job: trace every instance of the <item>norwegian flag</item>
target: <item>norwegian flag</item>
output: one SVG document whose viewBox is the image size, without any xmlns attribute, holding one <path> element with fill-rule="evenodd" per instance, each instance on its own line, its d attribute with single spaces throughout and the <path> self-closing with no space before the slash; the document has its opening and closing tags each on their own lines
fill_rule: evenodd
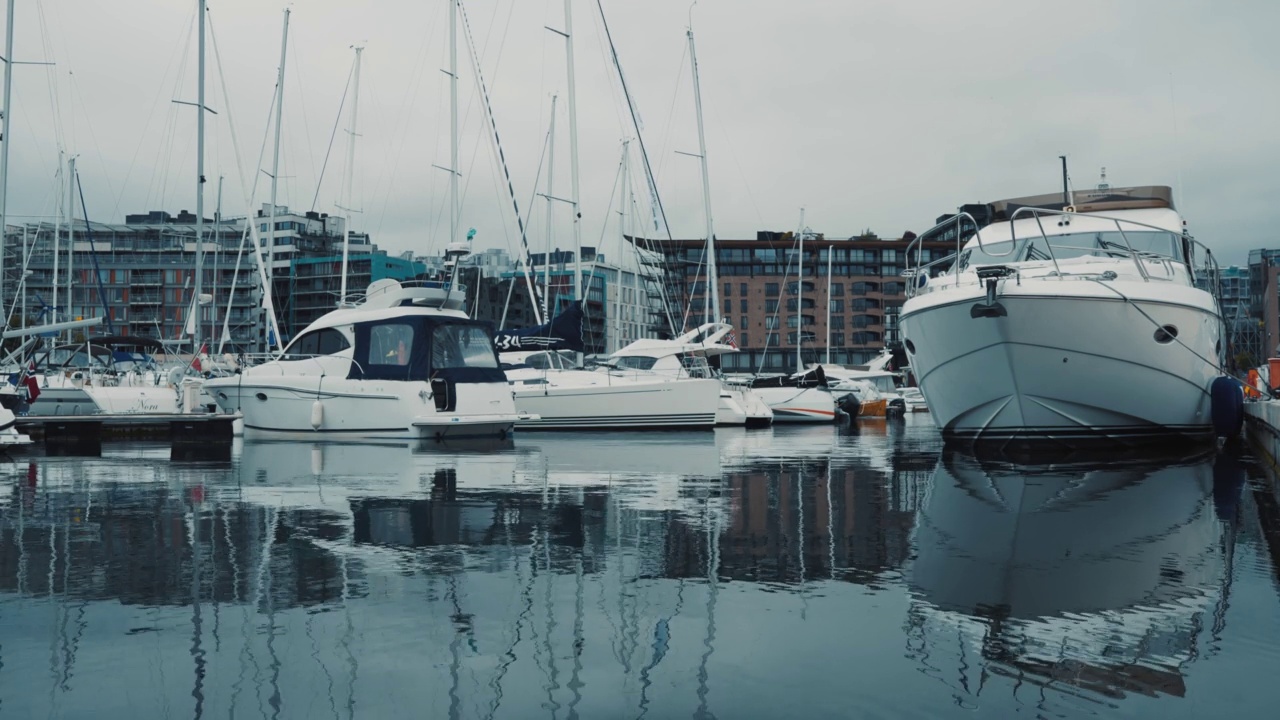
<svg viewBox="0 0 1280 720">
<path fill-rule="evenodd" d="M 736 342 L 736 335 L 731 329 L 724 339 L 725 344 L 736 349 L 738 349 Z"/>
</svg>

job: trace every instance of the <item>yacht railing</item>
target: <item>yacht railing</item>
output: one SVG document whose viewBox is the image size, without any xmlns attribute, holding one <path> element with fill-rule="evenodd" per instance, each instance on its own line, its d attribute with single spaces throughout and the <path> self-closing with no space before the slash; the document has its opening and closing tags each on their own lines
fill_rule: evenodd
<svg viewBox="0 0 1280 720">
<path fill-rule="evenodd" d="M 1135 227 L 1173 234 L 1168 228 L 1124 218 L 1088 213 L 1030 207 L 1023 207 L 1016 210 L 1008 221 L 1010 228 L 1009 250 L 1003 253 L 993 252 L 986 247 L 979 229 L 974 235 L 979 250 L 991 257 L 999 258 L 1009 256 L 1017 250 L 1019 239 L 1015 223 L 1020 216 L 1029 215 L 1035 222 L 1053 265 L 1056 278 L 1065 278 L 1058 261 L 1050 235 L 1044 229 L 1041 216 L 1072 217 L 1084 217 L 1114 222 L 1124 244 L 1124 250 L 1133 261 L 1144 283 L 1154 279 L 1163 281 L 1173 279 L 1172 262 L 1180 262 L 1186 266 L 1193 284 L 1197 281 L 1197 273 L 1190 256 L 1179 260 L 1160 253 L 1134 250 L 1125 232 L 1125 224 L 1132 232 Z M 967 213 L 959 213 L 918 236 L 907 248 L 907 258 L 915 247 L 918 264 L 902 273 L 911 280 L 907 283 L 908 297 L 913 297 L 922 289 L 916 278 L 922 275 L 933 276 L 930 269 L 949 262 L 958 284 L 961 262 L 961 229 L 963 220 L 967 220 L 978 227 L 973 217 Z M 957 250 L 955 254 L 921 265 L 924 238 L 952 224 L 956 225 Z M 1217 271 L 1217 264 L 1209 248 L 1184 233 L 1178 236 L 1188 242 L 1190 246 L 1204 248 L 1208 275 L 1213 278 Z M 1169 277 L 1152 277 L 1143 260 L 1158 260 L 1166 267 Z M 1059 245 L 1061 249 L 1075 249 L 1095 251 L 1099 248 L 1083 248 Z M 1020 239 L 1025 240 L 1035 237 L 1031 235 Z M 1118 248 L 1110 252 L 1122 252 Z"/>
</svg>

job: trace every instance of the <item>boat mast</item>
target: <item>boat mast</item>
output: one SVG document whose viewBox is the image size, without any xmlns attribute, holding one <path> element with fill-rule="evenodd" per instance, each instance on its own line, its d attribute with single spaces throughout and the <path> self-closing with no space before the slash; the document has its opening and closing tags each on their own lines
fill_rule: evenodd
<svg viewBox="0 0 1280 720">
<path fill-rule="evenodd" d="M 803 295 L 804 239 L 805 235 L 804 214 L 804 208 L 801 208 L 800 228 L 798 236 L 799 249 L 798 256 L 797 291 L 797 307 L 796 314 L 797 326 L 796 351 L 797 373 L 803 372 L 802 351 L 803 327 L 802 323 Z"/>
<path fill-rule="evenodd" d="M 216 291 L 218 284 L 218 258 L 221 253 L 223 236 L 222 216 L 221 212 L 222 202 L 223 176 L 220 175 L 217 190 L 214 219 L 214 233 L 213 233 L 215 248 L 213 266 L 210 307 L 212 312 L 210 331 L 208 336 L 211 343 L 216 334 L 218 309 Z"/>
<path fill-rule="evenodd" d="M 578 300 L 582 292 L 582 274 L 581 215 L 579 201 L 579 176 L 576 99 L 575 67 L 573 49 L 573 36 L 571 10 L 572 0 L 565 0 L 565 20 L 566 60 L 567 68 L 569 116 L 571 192 L 570 200 L 573 213 L 573 231 L 575 250 L 574 285 L 573 297 Z M 582 353 L 578 353 L 580 365 Z"/>
<path fill-rule="evenodd" d="M 549 322 L 552 316 L 549 306 L 549 297 L 551 285 L 551 256 L 554 240 L 553 236 L 554 204 L 554 153 L 557 95 L 553 94 L 552 98 L 548 142 L 548 167 L 546 193 L 546 254 L 543 271 L 544 288 L 542 310 L 543 317 Z"/>
<path fill-rule="evenodd" d="M 8 0 L 4 63 L 3 100 L 4 105 L 2 120 L 0 120 L 0 298 L 4 298 L 4 250 L 7 245 L 7 193 L 9 149 L 11 142 L 10 130 L 14 31 L 14 0 Z M 2 325 L 8 327 L 8 314 L 5 310 Z"/>
<path fill-rule="evenodd" d="M 68 242 L 68 251 L 66 289 L 66 299 L 67 309 L 66 316 L 69 320 L 75 319 L 74 314 L 73 277 L 75 252 L 74 237 L 74 190 L 76 174 L 76 159 L 74 155 L 68 159 L 67 173 L 67 196 L 65 209 L 67 222 Z M 67 341 L 70 342 L 72 337 L 72 328 L 67 328 Z"/>
<path fill-rule="evenodd" d="M 62 199 L 59 187 L 59 196 L 55 213 L 53 239 L 53 265 L 52 288 L 52 302 L 50 324 L 56 324 L 58 316 L 59 265 L 60 245 L 60 238 L 62 219 L 65 208 L 61 207 Z M 63 153 L 59 150 L 59 167 L 56 175 L 62 180 L 65 175 L 62 160 Z"/>
<path fill-rule="evenodd" d="M 619 226 L 621 247 L 625 247 L 626 243 L 628 212 L 628 204 L 630 195 L 629 160 L 629 148 L 630 140 L 624 140 L 621 167 L 622 176 L 621 181 L 621 199 L 619 209 Z M 624 291 L 622 259 L 623 255 L 620 251 L 617 266 L 617 285 L 615 293 L 615 309 L 614 313 L 616 337 L 612 353 L 620 350 L 623 346 L 622 296 Z"/>
<path fill-rule="evenodd" d="M 831 308 L 832 302 L 831 298 L 832 278 L 832 263 L 834 252 L 834 246 L 829 246 L 828 251 L 828 270 L 827 275 L 828 279 L 827 296 L 826 323 L 827 332 L 826 353 L 826 363 L 831 364 L 831 342 L 832 338 L 831 317 Z"/>
<path fill-rule="evenodd" d="M 347 306 L 347 292 L 350 238 L 353 215 L 353 178 L 357 121 L 361 56 L 364 47 L 355 46 L 354 82 L 354 95 L 350 121 L 347 164 L 345 202 L 346 220 L 344 226 L 344 233 L 339 306 Z"/>
<path fill-rule="evenodd" d="M 450 140 L 451 144 L 450 151 L 450 233 L 448 245 L 457 241 L 459 214 L 458 200 L 459 196 L 458 177 L 458 152 L 459 146 L 457 64 L 457 9 L 459 0 L 450 0 L 450 32 L 449 40 L 450 62 L 449 74 L 450 80 L 450 103 L 451 111 Z M 452 293 L 452 280 L 448 291 Z"/>
<path fill-rule="evenodd" d="M 701 167 L 704 209 L 706 228 L 706 261 L 709 305 L 704 308 L 704 321 L 708 323 L 716 321 L 720 316 L 720 310 L 714 241 L 713 221 L 711 209 L 710 184 L 698 69 L 696 57 L 694 35 L 691 27 L 687 32 L 689 46 L 699 141 L 699 155 Z"/>
<path fill-rule="evenodd" d="M 289 18 L 291 10 L 285 7 L 282 36 L 281 55 L 278 71 L 274 136 L 273 161 L 271 176 L 270 204 L 266 254 L 268 259 L 267 270 L 268 285 L 263 292 L 270 297 L 273 293 L 274 279 L 274 256 L 277 204 L 277 197 L 279 166 L 279 155 L 282 120 L 283 85 L 285 77 L 285 69 Z M 282 342 L 282 338 L 277 338 L 277 343 Z"/>
<path fill-rule="evenodd" d="M 196 246 L 196 269 L 195 274 L 193 310 L 195 317 L 192 349 L 194 354 L 198 355 L 201 348 L 202 332 L 202 312 L 201 299 L 203 275 L 203 235 L 204 227 L 203 208 L 204 198 L 203 187 L 205 182 L 204 171 L 205 111 L 205 30 L 206 0 L 198 0 L 199 15 L 198 20 L 197 120 L 197 183 L 195 236 Z"/>
</svg>

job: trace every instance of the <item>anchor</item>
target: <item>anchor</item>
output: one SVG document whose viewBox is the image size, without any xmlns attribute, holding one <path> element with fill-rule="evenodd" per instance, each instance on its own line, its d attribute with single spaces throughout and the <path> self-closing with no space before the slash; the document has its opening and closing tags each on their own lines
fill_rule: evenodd
<svg viewBox="0 0 1280 720">
<path fill-rule="evenodd" d="M 971 318 L 994 318 L 1007 316 L 1007 311 L 996 299 L 997 282 L 1017 273 L 1016 269 L 1007 266 L 999 265 L 981 267 L 976 270 L 980 282 L 985 282 L 986 290 L 986 302 L 973 305 L 970 310 Z"/>
</svg>

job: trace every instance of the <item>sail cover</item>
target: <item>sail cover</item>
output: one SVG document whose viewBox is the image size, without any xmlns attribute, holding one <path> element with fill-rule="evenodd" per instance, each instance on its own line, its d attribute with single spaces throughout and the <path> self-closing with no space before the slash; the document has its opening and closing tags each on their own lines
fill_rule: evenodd
<svg viewBox="0 0 1280 720">
<path fill-rule="evenodd" d="M 580 302 L 575 302 L 547 324 L 530 328 L 498 331 L 494 333 L 494 344 L 499 352 L 510 352 L 552 350 L 583 351 L 584 347 L 582 336 L 583 309 Z"/>
</svg>

